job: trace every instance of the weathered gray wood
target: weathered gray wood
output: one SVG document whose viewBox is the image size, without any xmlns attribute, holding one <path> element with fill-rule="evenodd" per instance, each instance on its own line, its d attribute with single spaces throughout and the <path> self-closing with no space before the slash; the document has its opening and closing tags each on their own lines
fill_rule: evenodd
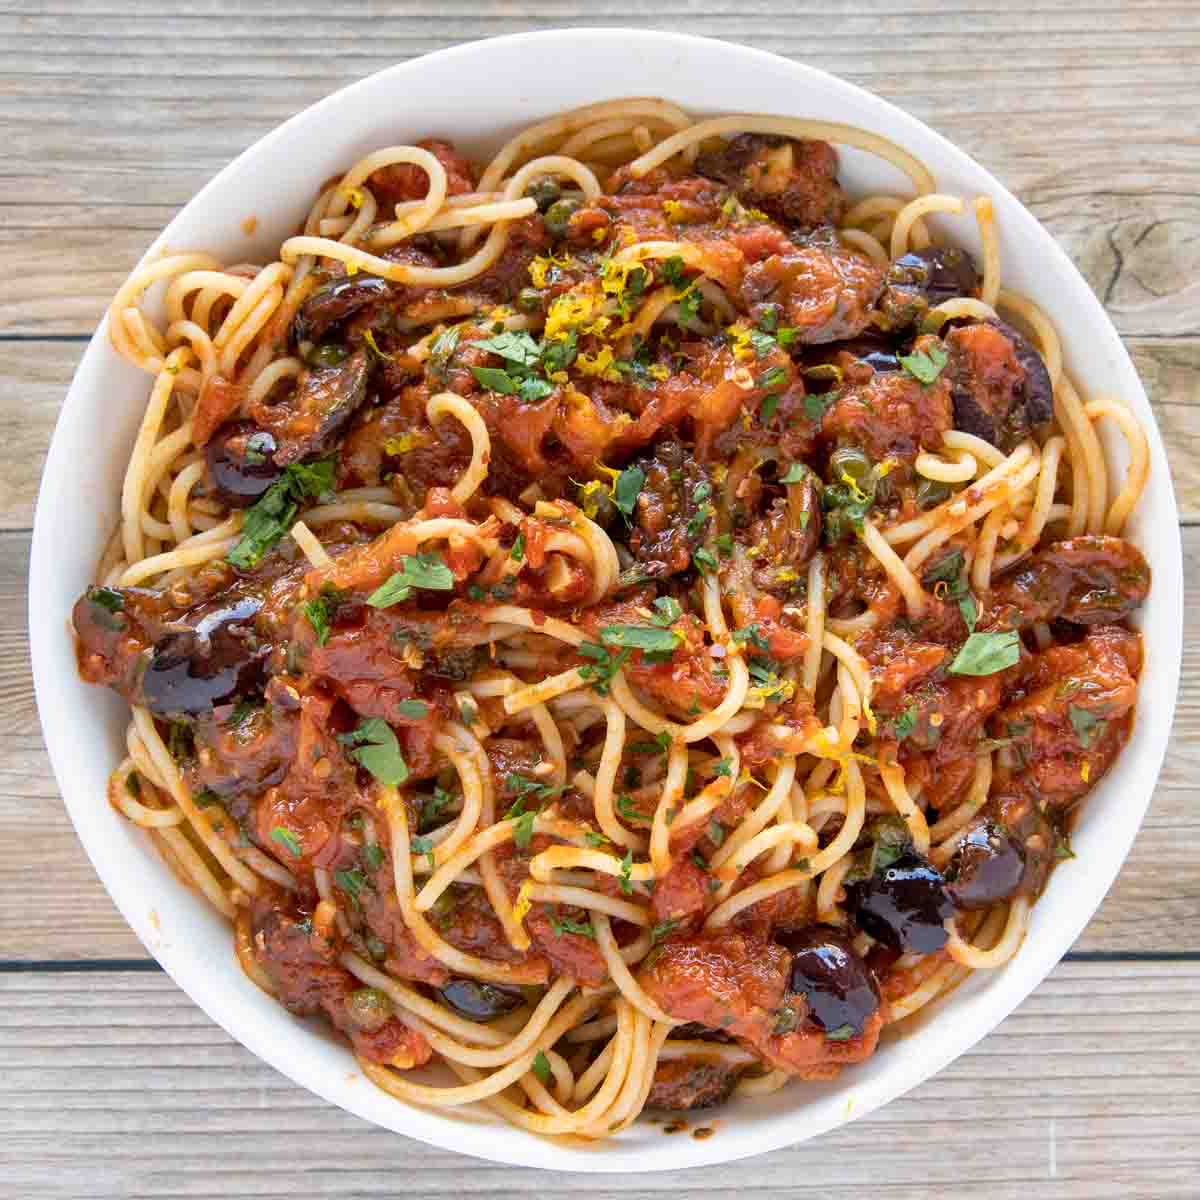
<svg viewBox="0 0 1200 1200">
<path fill-rule="evenodd" d="M 164 976 L 155 974 L 11 975 L 0 979 L 0 1166 L 0 1195 L 45 1200 L 268 1197 L 484 1196 L 506 1200 L 532 1194 L 598 1200 L 621 1196 L 757 1197 L 863 1195 L 905 1200 L 964 1194 L 1019 1200 L 1195 1196 L 1200 1151 L 1194 1134 L 1200 1117 L 1200 1031 L 1193 1005 L 1200 964 L 1071 963 L 1061 965 L 1027 1002 L 980 1046 L 905 1098 L 828 1136 L 743 1163 L 671 1174 L 607 1177 L 541 1173 L 471 1161 L 370 1127 L 293 1086 L 214 1027 Z"/>
</svg>

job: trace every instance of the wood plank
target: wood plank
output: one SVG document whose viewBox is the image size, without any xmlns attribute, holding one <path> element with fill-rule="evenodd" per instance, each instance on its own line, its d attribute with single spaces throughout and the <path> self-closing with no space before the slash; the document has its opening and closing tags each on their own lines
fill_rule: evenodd
<svg viewBox="0 0 1200 1200">
<path fill-rule="evenodd" d="M 62 400 L 84 349 L 82 342 L 39 340 L 5 341 L 0 335 L 0 530 L 29 529 L 32 525 L 35 499 L 47 448 Z M 1168 454 L 1183 523 L 1200 523 L 1200 460 L 1194 449 L 1200 442 L 1200 338 L 1130 338 L 1125 340 L 1149 393 Z"/>
<path fill-rule="evenodd" d="M 20 846 L 20 854 L 8 856 L 0 873 L 0 958 L 24 960 L 139 957 L 145 953 L 107 897 L 77 841 L 58 795 L 38 729 L 24 629 L 25 583 L 28 535 L 0 532 L 0 662 L 7 664 L 0 678 L 0 700 L 7 719 L 0 736 L 0 845 Z M 1183 682 L 1173 735 L 1160 782 L 1146 821 L 1118 881 L 1075 948 L 1082 951 L 1200 951 L 1200 729 L 1200 610 L 1191 605 L 1186 611 Z M 1191 595 L 1200 592 L 1200 527 L 1184 532 L 1185 587 Z M 1086 863 L 1067 863 L 1062 870 L 1083 869 Z"/>
<path fill-rule="evenodd" d="M 903 1200 L 959 1196 L 967 1179 L 973 1195 L 1030 1200 L 1194 1196 L 1200 1153 L 1195 1136 L 1200 1109 L 1200 1028 L 1193 1013 L 1200 963 L 1064 964 L 983 1043 L 907 1096 L 829 1135 L 733 1166 L 693 1172 L 603 1177 L 527 1170 L 465 1160 L 365 1124 L 296 1087 L 229 1039 L 161 974 L 6 975 L 0 979 L 0 1097 L 6 1116 L 0 1135 L 3 1195 L 53 1200 L 115 1196 L 130 1200 L 254 1197 L 380 1197 L 402 1191 L 420 1197 L 562 1195 L 598 1200 L 628 1195 L 703 1195 L 718 1200 L 829 1195 L 833 1190 Z"/>
</svg>

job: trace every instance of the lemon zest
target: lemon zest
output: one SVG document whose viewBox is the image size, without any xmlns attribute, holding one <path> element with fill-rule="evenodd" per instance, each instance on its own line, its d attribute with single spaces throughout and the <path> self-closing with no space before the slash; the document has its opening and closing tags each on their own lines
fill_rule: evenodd
<svg viewBox="0 0 1200 1200">
<path fill-rule="evenodd" d="M 533 879 L 527 879 L 520 887 L 512 912 L 513 921 L 517 925 L 521 924 L 532 907 L 532 900 L 530 895 L 533 885 Z"/>
</svg>

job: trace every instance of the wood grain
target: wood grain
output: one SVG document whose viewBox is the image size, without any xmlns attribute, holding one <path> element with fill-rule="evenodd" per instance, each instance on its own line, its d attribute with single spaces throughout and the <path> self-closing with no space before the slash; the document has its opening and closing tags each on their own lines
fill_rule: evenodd
<svg viewBox="0 0 1200 1200">
<path fill-rule="evenodd" d="M 38 731 L 25 638 L 25 572 L 37 481 L 58 407 L 84 345 L 113 292 L 154 235 L 221 166 L 293 112 L 364 74 L 458 41 L 547 26 L 616 25 L 678 29 L 754 44 L 833 71 L 903 106 L 967 150 L 1015 191 L 1067 250 L 1111 313 L 1147 386 L 1168 451 L 1184 524 L 1186 590 L 1200 595 L 1200 428 L 1200 6 L 1192 0 L 1084 0 L 1072 5 L 982 0 L 662 0 L 650 11 L 631 0 L 345 0 L 288 0 L 286 6 L 215 0 L 184 6 L 138 0 L 44 0 L 0 9 L 0 243 L 10 283 L 0 295 L 0 840 L 0 1200 L 44 1198 L 485 1196 L 578 1195 L 583 1200 L 646 1194 L 691 1198 L 833 1194 L 1018 1200 L 1194 1196 L 1200 1193 L 1200 1027 L 1194 1005 L 1200 962 L 1200 609 L 1187 609 L 1182 690 L 1171 745 L 1149 815 L 1117 884 L 1075 948 L 1084 958 L 1064 963 L 990 1038 L 932 1081 L 873 1116 L 817 1141 L 728 1167 L 665 1175 L 549 1176 L 473 1162 L 371 1128 L 296 1088 L 229 1040 L 156 970 L 100 971 L 105 959 L 146 966 L 145 953 L 104 894 L 67 821 Z"/>
<path fill-rule="evenodd" d="M 823 1138 L 727 1167 L 651 1175 L 596 1176 L 537 1172 L 472 1161 L 371 1127 L 294 1086 L 230 1040 L 161 974 L 11 975 L 0 977 L 0 1100 L 6 1115 L 0 1134 L 0 1190 L 5 1196 L 65 1200 L 112 1196 L 130 1200 L 227 1200 L 231 1197 L 455 1197 L 469 1194 L 507 1200 L 532 1194 L 606 1200 L 620 1196 L 707 1197 L 716 1200 L 843 1194 L 909 1200 L 952 1194 L 1033 1200 L 1195 1196 L 1200 1151 L 1194 1135 L 1200 1115 L 1200 1026 L 1193 1017 L 1200 964 L 1062 963 L 1039 990 L 982 1044 L 906 1097 Z"/>
</svg>

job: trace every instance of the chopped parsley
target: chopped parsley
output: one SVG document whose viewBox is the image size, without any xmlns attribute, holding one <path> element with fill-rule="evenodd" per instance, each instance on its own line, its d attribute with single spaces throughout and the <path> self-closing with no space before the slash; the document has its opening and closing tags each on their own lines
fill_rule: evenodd
<svg viewBox="0 0 1200 1200">
<path fill-rule="evenodd" d="M 288 850 L 293 857 L 299 858 L 302 854 L 301 842 L 292 830 L 280 825 L 271 828 L 270 835 L 271 839 Z"/>
<path fill-rule="evenodd" d="M 436 864 L 432 839 L 424 836 L 410 838 L 410 849 L 412 854 L 425 856 L 430 869 L 434 868 Z"/>
<path fill-rule="evenodd" d="M 577 653 L 583 657 L 592 660 L 579 669 L 580 677 L 589 683 L 599 695 L 607 695 L 612 678 L 632 655 L 632 649 L 626 648 L 613 655 L 606 646 L 588 642 L 584 642 L 577 647 Z"/>
<path fill-rule="evenodd" d="M 347 750 L 347 757 L 365 769 L 378 781 L 388 786 L 396 786 L 408 778 L 408 768 L 401 754 L 395 733 L 386 722 L 378 718 L 363 720 L 352 732 L 339 735 L 337 739 Z"/>
<path fill-rule="evenodd" d="M 1086 750 L 1092 747 L 1107 727 L 1107 721 L 1088 710 L 1073 704 L 1068 706 L 1068 717 L 1081 747 Z"/>
<path fill-rule="evenodd" d="M 544 1052 L 539 1050 L 536 1054 L 533 1060 L 531 1069 L 538 1080 L 545 1086 L 549 1083 L 551 1076 L 551 1066 L 549 1060 Z"/>
<path fill-rule="evenodd" d="M 227 556 L 227 560 L 240 571 L 248 571 L 257 566 L 264 556 L 289 530 L 303 502 L 321 497 L 332 492 L 335 474 L 335 459 L 329 458 L 306 464 L 293 464 L 285 467 L 282 474 L 252 506 L 246 510 L 240 537 Z"/>
<path fill-rule="evenodd" d="M 437 553 L 425 553 L 416 555 L 404 555 L 401 560 L 402 568 L 393 575 L 367 598 L 367 604 L 376 608 L 385 608 L 407 600 L 414 589 L 448 591 L 454 588 L 454 577 L 449 568 Z"/>
<path fill-rule="evenodd" d="M 791 463 L 784 474 L 779 478 L 778 482 L 782 484 L 792 484 L 804 481 L 808 473 L 807 467 L 801 463 Z"/>
<path fill-rule="evenodd" d="M 933 384 L 947 364 L 949 355 L 938 346 L 931 346 L 928 351 L 918 351 L 910 355 L 901 355 L 898 360 L 906 373 L 926 386 Z"/>
<path fill-rule="evenodd" d="M 632 517 L 637 499 L 641 492 L 646 479 L 645 472 L 638 467 L 624 469 L 616 479 L 612 491 L 612 503 L 623 514 L 627 521 Z"/>
<path fill-rule="evenodd" d="M 917 712 L 914 704 L 909 704 L 899 715 L 895 720 L 893 726 L 893 732 L 897 741 L 902 741 L 913 732 L 917 724 Z"/>
<path fill-rule="evenodd" d="M 589 938 L 595 940 L 595 932 L 590 920 L 578 921 L 568 917 L 557 917 L 552 914 L 548 914 L 548 918 L 555 936 L 560 937 L 566 934 L 572 934 Z"/>
<path fill-rule="evenodd" d="M 396 707 L 397 713 L 401 716 L 415 720 L 423 720 L 428 714 L 428 707 L 424 702 L 413 699 L 399 701 Z"/>
<path fill-rule="evenodd" d="M 1020 639 L 1017 631 L 988 632 L 972 632 L 949 667 L 949 673 L 958 675 L 981 676 L 990 675 L 1014 666 L 1020 659 Z"/>
<path fill-rule="evenodd" d="M 656 611 L 651 619 L 655 624 L 667 628 L 682 618 L 682 609 L 678 601 L 672 597 L 659 597 L 655 599 L 653 606 Z"/>
<path fill-rule="evenodd" d="M 655 654 L 669 655 L 683 643 L 683 635 L 672 629 L 655 626 L 614 625 L 603 627 L 600 631 L 601 640 L 607 645 L 625 649 L 635 649 Z"/>
<path fill-rule="evenodd" d="M 820 393 L 809 393 L 804 398 L 804 407 L 805 413 L 809 420 L 819 425 L 828 409 L 838 397 L 839 393 L 835 391 Z"/>
<path fill-rule="evenodd" d="M 348 870 L 339 870 L 334 873 L 334 879 L 337 886 L 354 900 L 357 901 L 361 891 L 368 886 L 368 879 L 359 868 L 353 868 Z"/>
<path fill-rule="evenodd" d="M 340 599 L 339 594 L 326 587 L 319 596 L 312 600 L 304 602 L 301 606 L 301 610 L 316 634 L 319 645 L 324 646 L 328 639 L 333 621 L 336 617 Z"/>
<path fill-rule="evenodd" d="M 667 937 L 678 927 L 680 923 L 678 919 L 672 918 L 659 923 L 654 926 L 652 930 L 652 944 L 656 945 Z"/>
<path fill-rule="evenodd" d="M 628 851 L 621 862 L 619 878 L 619 884 L 622 892 L 626 895 L 632 895 L 632 885 L 631 874 L 633 862 L 632 855 L 632 851 Z"/>
</svg>

